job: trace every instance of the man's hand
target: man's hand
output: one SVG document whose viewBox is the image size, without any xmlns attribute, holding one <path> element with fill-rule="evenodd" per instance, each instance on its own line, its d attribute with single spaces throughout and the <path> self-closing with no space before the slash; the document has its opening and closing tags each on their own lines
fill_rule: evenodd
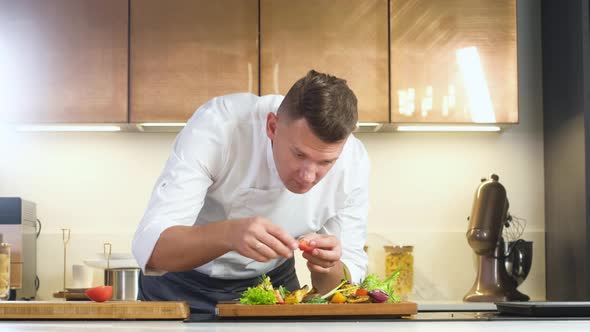
<svg viewBox="0 0 590 332">
<path fill-rule="evenodd" d="M 265 262 L 278 257 L 283 257 L 288 258 L 292 257 L 293 252 L 298 246 L 297 241 L 287 232 L 279 226 L 262 217 L 247 218 L 229 221 L 228 239 L 231 249 L 246 257 L 248 257 L 260 262 Z"/>
<path fill-rule="evenodd" d="M 313 273 L 329 273 L 333 267 L 337 266 L 340 261 L 342 253 L 341 244 L 339 239 L 332 235 L 324 235 L 314 233 L 305 235 L 302 239 L 307 242 L 307 246 L 313 250 L 305 250 L 303 256 L 307 261 L 307 268 Z M 339 273 L 343 272 L 340 268 Z"/>
</svg>

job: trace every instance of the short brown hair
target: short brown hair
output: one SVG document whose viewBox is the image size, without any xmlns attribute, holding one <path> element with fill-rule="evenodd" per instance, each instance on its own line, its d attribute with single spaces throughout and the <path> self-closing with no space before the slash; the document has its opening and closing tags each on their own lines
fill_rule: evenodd
<svg viewBox="0 0 590 332">
<path fill-rule="evenodd" d="M 286 113 L 290 120 L 297 120 L 303 117 L 314 134 L 324 142 L 331 143 L 343 140 L 356 128 L 358 118 L 357 105 L 357 99 L 354 93 L 347 85 L 345 80 L 326 74 L 310 70 L 305 77 L 298 80 L 289 90 L 279 108 L 279 114 Z"/>
</svg>

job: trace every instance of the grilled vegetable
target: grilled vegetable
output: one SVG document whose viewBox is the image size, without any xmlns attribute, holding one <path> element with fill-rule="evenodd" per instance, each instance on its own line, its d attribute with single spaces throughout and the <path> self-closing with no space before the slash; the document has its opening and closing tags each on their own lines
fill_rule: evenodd
<svg viewBox="0 0 590 332">
<path fill-rule="evenodd" d="M 368 303 L 370 302 L 370 298 L 367 294 L 367 296 L 357 296 L 355 295 L 347 297 L 346 303 Z"/>
<path fill-rule="evenodd" d="M 350 283 L 346 283 L 339 288 L 339 292 L 348 297 L 348 296 L 355 295 L 358 288 L 358 286 L 356 286 L 353 284 Z"/>
<path fill-rule="evenodd" d="M 330 303 L 345 303 L 347 299 L 342 293 L 338 292 L 335 292 L 330 301 Z"/>
<path fill-rule="evenodd" d="M 286 295 L 285 299 L 284 299 L 286 304 L 296 304 L 301 303 L 303 299 L 307 293 L 309 289 L 309 288 L 306 284 L 305 286 Z"/>
</svg>

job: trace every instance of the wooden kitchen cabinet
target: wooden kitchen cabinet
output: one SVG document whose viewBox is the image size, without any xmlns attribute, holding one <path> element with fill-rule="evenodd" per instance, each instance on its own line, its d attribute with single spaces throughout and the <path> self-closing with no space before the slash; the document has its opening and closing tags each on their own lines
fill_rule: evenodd
<svg viewBox="0 0 590 332">
<path fill-rule="evenodd" d="M 131 0 L 130 61 L 130 119 L 131 123 L 150 122 L 186 122 L 198 107 L 215 96 L 240 92 L 258 93 L 258 0 L 173 0 L 169 1 L 153 0 Z"/>
<path fill-rule="evenodd" d="M 424 0 L 390 0 L 391 52 L 391 118 L 393 123 L 518 123 L 516 7 L 516 0 L 452 0 L 446 1 Z"/>
<path fill-rule="evenodd" d="M 128 2 L 119 0 L 17 0 L 0 0 L 0 122 L 72 123 L 79 122 L 127 122 L 127 60 Z"/>
<path fill-rule="evenodd" d="M 358 98 L 359 122 L 389 122 L 388 57 L 388 45 L 387 0 L 260 0 L 261 94 L 285 94 L 295 81 L 302 77 L 311 69 L 332 74 L 345 79 Z"/>
</svg>

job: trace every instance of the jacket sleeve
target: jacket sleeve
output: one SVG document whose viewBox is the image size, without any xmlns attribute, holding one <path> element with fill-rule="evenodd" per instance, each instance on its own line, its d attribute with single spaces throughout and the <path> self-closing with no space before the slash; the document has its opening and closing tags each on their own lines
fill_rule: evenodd
<svg viewBox="0 0 590 332">
<path fill-rule="evenodd" d="M 146 270 L 146 266 L 152 254 L 155 245 L 163 231 L 170 227 L 178 225 L 190 226 L 194 224 L 203 204 L 208 189 L 212 184 L 223 166 L 228 143 L 222 138 L 223 124 L 220 114 L 223 103 L 214 99 L 201 107 L 197 111 L 177 137 L 175 141 L 170 155 L 161 174 L 155 184 L 147 208 L 134 236 L 132 244 L 132 252 L 140 268 L 147 274 L 161 274 L 165 271 Z"/>
</svg>

